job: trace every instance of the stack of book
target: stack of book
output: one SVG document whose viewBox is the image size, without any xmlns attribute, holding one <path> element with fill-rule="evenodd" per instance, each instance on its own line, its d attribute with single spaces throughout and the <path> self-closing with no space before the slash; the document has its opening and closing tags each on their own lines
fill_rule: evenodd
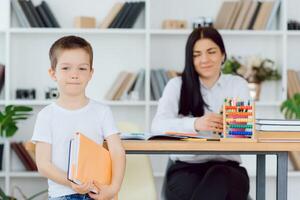
<svg viewBox="0 0 300 200">
<path fill-rule="evenodd" d="M 259 142 L 300 142 L 300 120 L 295 120 L 273 119 L 257 119 L 256 122 L 257 138 Z"/>
<path fill-rule="evenodd" d="M 21 27 L 27 27 L 25 28 L 32 27 L 56 27 L 56 28 L 60 27 L 60 26 L 52 12 L 48 4 L 44 1 L 41 2 L 38 6 L 34 6 L 34 5 L 31 0 L 12 0 L 11 2 L 14 13 L 15 13 L 19 23 Z"/>
<path fill-rule="evenodd" d="M 219 11 L 214 24 L 215 28 L 219 29 L 223 29 L 246 30 L 268 30 L 272 29 L 273 22 L 275 21 L 277 12 L 278 12 L 280 6 L 281 0 L 264 1 L 248 0 L 242 0 L 238 1 L 224 1 Z"/>
<path fill-rule="evenodd" d="M 103 20 L 100 26 L 100 28 L 132 28 L 143 10 L 145 6 L 145 2 L 118 2 L 113 6 L 111 10 L 108 14 Z"/>
<path fill-rule="evenodd" d="M 264 131 L 281 132 L 300 132 L 300 120 L 294 120 L 276 119 L 256 119 L 256 130 L 260 131 Z"/>
</svg>

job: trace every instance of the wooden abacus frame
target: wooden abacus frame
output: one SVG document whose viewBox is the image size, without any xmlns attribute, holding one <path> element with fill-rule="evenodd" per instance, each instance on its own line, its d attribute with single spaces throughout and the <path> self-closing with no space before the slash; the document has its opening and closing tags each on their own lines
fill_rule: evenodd
<svg viewBox="0 0 300 200">
<path fill-rule="evenodd" d="M 255 102 L 252 101 L 250 105 L 245 105 L 240 106 L 234 105 L 236 106 L 230 106 L 223 104 L 223 136 L 220 140 L 220 141 L 229 142 L 255 142 L 257 141 L 256 137 L 255 120 Z M 250 108 L 247 106 L 250 106 L 251 108 L 252 109 L 248 109 L 252 111 L 250 116 L 252 116 L 252 132 L 251 137 L 247 138 L 228 138 L 229 134 L 227 131 L 228 122 L 227 118 L 228 119 L 227 115 L 229 114 L 228 109 L 229 111 L 228 107 L 232 107 L 232 109 L 236 109 L 238 112 L 238 108 L 246 108 L 244 107 Z M 247 117 L 247 122 L 248 124 L 249 120 Z M 249 112 L 245 112 L 243 113 L 247 113 Z M 245 118 L 240 118 L 243 119 Z M 241 121 L 243 121 L 242 119 Z"/>
</svg>

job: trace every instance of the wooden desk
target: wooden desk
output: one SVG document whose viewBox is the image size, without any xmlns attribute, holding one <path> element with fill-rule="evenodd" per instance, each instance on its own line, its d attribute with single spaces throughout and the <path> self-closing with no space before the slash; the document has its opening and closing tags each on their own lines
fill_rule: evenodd
<svg viewBox="0 0 300 200">
<path fill-rule="evenodd" d="M 271 154 L 277 155 L 277 200 L 287 200 L 287 189 L 288 157 L 288 151 L 300 151 L 300 143 L 286 143 L 282 142 L 270 143 L 259 143 L 255 142 L 251 143 L 233 142 L 198 141 L 181 141 L 159 140 L 146 141 L 129 140 L 125 141 L 122 141 L 127 154 L 254 154 L 257 158 L 257 167 L 256 190 L 256 200 L 265 200 L 265 182 L 266 176 L 265 159 L 266 155 Z"/>
</svg>

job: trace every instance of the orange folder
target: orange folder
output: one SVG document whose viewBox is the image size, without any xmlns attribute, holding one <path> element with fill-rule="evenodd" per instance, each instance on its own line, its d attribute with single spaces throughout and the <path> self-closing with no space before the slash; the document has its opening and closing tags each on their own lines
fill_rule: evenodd
<svg viewBox="0 0 300 200">
<path fill-rule="evenodd" d="M 68 175 L 68 179 L 78 184 L 84 183 L 88 181 L 94 180 L 102 184 L 106 185 L 111 183 L 112 173 L 112 167 L 110 155 L 109 153 L 102 145 L 98 144 L 81 133 L 76 133 L 75 137 L 70 141 L 69 158 Z"/>
</svg>

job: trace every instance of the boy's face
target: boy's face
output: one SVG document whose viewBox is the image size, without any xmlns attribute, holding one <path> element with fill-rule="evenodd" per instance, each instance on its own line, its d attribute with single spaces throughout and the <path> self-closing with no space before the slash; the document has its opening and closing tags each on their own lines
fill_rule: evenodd
<svg viewBox="0 0 300 200">
<path fill-rule="evenodd" d="M 70 96 L 77 96 L 85 94 L 85 89 L 88 83 L 91 78 L 93 73 L 93 69 L 91 69 L 89 55 L 84 50 L 80 49 L 73 49 L 69 50 L 62 50 L 58 56 L 57 61 L 56 69 L 54 71 L 51 67 L 49 70 L 50 77 L 55 81 L 57 81 L 59 92 L 62 94 Z"/>
</svg>

